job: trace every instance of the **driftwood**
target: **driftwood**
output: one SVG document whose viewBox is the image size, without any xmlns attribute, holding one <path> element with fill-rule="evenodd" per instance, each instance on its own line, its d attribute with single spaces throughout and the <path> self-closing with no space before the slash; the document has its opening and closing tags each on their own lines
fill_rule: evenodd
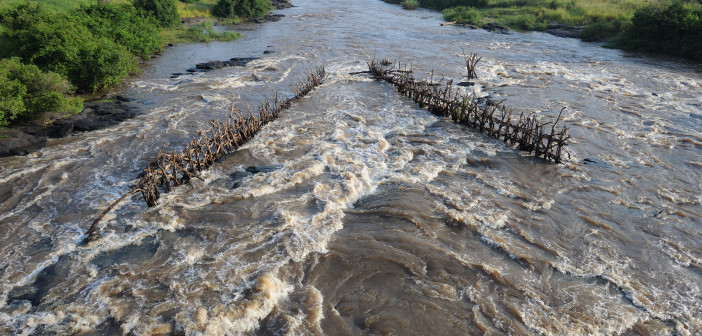
<svg viewBox="0 0 702 336">
<path fill-rule="evenodd" d="M 181 152 L 159 152 L 155 160 L 151 161 L 140 175 L 140 179 L 136 186 L 115 201 L 93 222 L 86 235 L 90 236 L 96 229 L 103 217 L 119 203 L 131 195 L 140 192 L 144 200 L 149 207 L 155 206 L 162 192 L 169 192 L 174 188 L 187 183 L 201 171 L 207 169 L 218 159 L 237 150 L 243 143 L 250 139 L 265 125 L 279 116 L 280 112 L 290 107 L 292 103 L 299 99 L 321 84 L 326 74 L 323 66 L 307 74 L 306 80 L 300 80 L 292 90 L 295 95 L 291 98 L 280 102 L 276 93 L 271 101 L 267 100 L 258 108 L 258 114 L 249 111 L 247 115 L 233 108 L 229 118 L 224 121 L 210 121 L 211 127 L 207 130 L 198 130 L 199 137 L 192 139 Z"/>
<path fill-rule="evenodd" d="M 368 63 L 369 70 L 374 78 L 383 80 L 391 84 L 402 94 L 412 99 L 422 107 L 437 115 L 449 117 L 455 122 L 472 127 L 492 137 L 538 157 L 558 163 L 562 161 L 562 155 L 565 153 L 570 156 L 565 147 L 570 137 L 567 132 L 568 128 L 564 125 L 558 127 L 564 108 L 560 112 L 555 122 L 539 122 L 535 114 L 526 115 L 522 113 L 517 117 L 510 108 L 505 106 L 500 102 L 490 102 L 481 107 L 474 96 L 465 96 L 455 92 L 451 81 L 443 83 L 433 83 L 433 72 L 431 81 L 418 81 L 412 75 L 412 71 L 400 66 L 387 69 L 374 59 Z"/>
</svg>

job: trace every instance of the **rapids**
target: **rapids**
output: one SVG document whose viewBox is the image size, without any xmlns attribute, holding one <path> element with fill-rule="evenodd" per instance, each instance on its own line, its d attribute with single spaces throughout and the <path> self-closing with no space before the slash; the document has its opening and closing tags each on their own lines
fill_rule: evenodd
<svg viewBox="0 0 702 336">
<path fill-rule="evenodd" d="M 598 44 L 534 33 L 497 34 L 460 27 L 441 27 L 441 14 L 426 10 L 406 11 L 378 0 L 294 0 L 295 7 L 277 12 L 286 15 L 280 22 L 241 26 L 246 36 L 236 42 L 177 45 L 149 63 L 140 75 L 113 92 L 129 97 L 142 114 L 113 128 L 51 140 L 46 148 L 25 157 L 0 158 L 0 334 L 36 335 L 169 334 L 206 335 L 357 335 L 362 334 L 441 335 L 511 334 L 516 335 L 700 335 L 702 329 L 702 67 L 681 60 L 605 49 Z M 463 49 L 481 55 L 474 93 L 550 119 L 562 108 L 571 132 L 570 159 L 557 165 L 528 157 L 501 142 L 423 110 L 382 82 L 349 72 L 363 71 L 372 57 L 410 62 L 417 76 L 464 80 Z M 296 103 L 237 152 L 221 160 L 190 183 L 162 196 L 158 205 L 149 209 L 136 195 L 105 217 L 98 239 L 82 245 L 83 234 L 95 217 L 134 183 L 140 171 L 163 148 L 179 151 L 211 119 L 226 119 L 232 106 L 253 108 L 276 92 L 291 96 L 290 86 L 307 71 L 322 64 L 329 74 L 324 84 Z M 175 76 L 199 62 L 261 56 L 246 66 Z"/>
</svg>

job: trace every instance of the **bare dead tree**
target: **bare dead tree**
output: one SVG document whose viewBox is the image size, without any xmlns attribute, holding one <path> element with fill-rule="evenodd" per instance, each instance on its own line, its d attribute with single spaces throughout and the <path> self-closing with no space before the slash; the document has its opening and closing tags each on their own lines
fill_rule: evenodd
<svg viewBox="0 0 702 336">
<path fill-rule="evenodd" d="M 463 55 L 465 60 L 467 72 L 467 76 L 468 80 L 476 79 L 477 75 L 475 71 L 477 64 L 482 58 L 482 57 L 477 55 L 476 53 L 472 53 L 466 54 L 465 50 L 462 47 Z"/>
</svg>

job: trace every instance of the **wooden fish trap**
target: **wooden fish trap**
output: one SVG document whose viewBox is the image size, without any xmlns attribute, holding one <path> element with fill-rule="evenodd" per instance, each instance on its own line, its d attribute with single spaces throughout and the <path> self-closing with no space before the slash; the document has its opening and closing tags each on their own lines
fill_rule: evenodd
<svg viewBox="0 0 702 336">
<path fill-rule="evenodd" d="M 210 121 L 210 128 L 206 130 L 197 130 L 199 136 L 192 139 L 181 152 L 159 152 L 155 160 L 151 161 L 139 176 L 139 181 L 136 186 L 112 203 L 93 223 L 85 235 L 89 236 L 95 231 L 100 220 L 120 202 L 130 195 L 140 192 L 144 200 L 149 207 L 155 206 L 162 192 L 169 192 L 174 188 L 187 183 L 201 171 L 207 169 L 218 159 L 237 150 L 244 143 L 253 137 L 263 126 L 277 118 L 282 111 L 290 107 L 292 103 L 304 96 L 317 86 L 321 85 L 326 75 L 324 67 L 319 67 L 307 74 L 305 80 L 300 80 L 292 89 L 294 96 L 281 102 L 275 93 L 272 101 L 266 100 L 258 109 L 258 115 L 251 112 L 247 115 L 238 110 L 234 109 L 226 121 Z"/>
<path fill-rule="evenodd" d="M 387 67 L 374 59 L 368 63 L 369 72 L 374 78 L 383 80 L 393 85 L 398 92 L 412 99 L 422 107 L 437 115 L 451 118 L 454 122 L 469 126 L 494 138 L 513 146 L 522 151 L 532 154 L 536 157 L 545 159 L 557 163 L 561 163 L 563 154 L 570 155 L 565 148 L 570 137 L 567 126 L 563 123 L 559 128 L 559 124 L 564 108 L 563 108 L 554 122 L 539 122 L 535 114 L 528 114 L 520 113 L 518 117 L 513 113 L 512 109 L 499 102 L 489 102 L 482 106 L 478 102 L 473 95 L 468 96 L 462 95 L 453 88 L 452 81 L 435 83 L 431 81 L 418 81 L 413 77 L 411 69 L 396 67 Z"/>
</svg>

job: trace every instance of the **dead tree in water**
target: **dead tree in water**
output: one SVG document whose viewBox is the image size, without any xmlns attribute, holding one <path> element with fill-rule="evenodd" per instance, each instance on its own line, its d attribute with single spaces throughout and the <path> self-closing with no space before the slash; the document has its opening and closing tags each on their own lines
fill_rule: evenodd
<svg viewBox="0 0 702 336">
<path fill-rule="evenodd" d="M 168 192 L 176 187 L 187 183 L 201 171 L 207 169 L 218 159 L 237 150 L 244 143 L 250 139 L 266 124 L 276 119 L 283 110 L 287 109 L 297 100 L 304 96 L 317 86 L 321 85 L 326 75 L 324 67 L 320 67 L 313 71 L 309 72 L 305 80 L 300 80 L 292 89 L 295 95 L 289 99 L 280 102 L 276 93 L 272 101 L 267 100 L 258 108 L 258 115 L 249 110 L 247 115 L 233 107 L 228 119 L 224 121 L 210 121 L 210 128 L 206 130 L 198 130 L 199 137 L 193 138 L 180 153 L 159 151 L 155 160 L 151 161 L 140 175 L 139 181 L 136 186 L 115 201 L 93 222 L 86 235 L 90 236 L 97 228 L 98 222 L 120 202 L 131 195 L 140 192 L 148 207 L 155 206 L 162 192 Z"/>
<path fill-rule="evenodd" d="M 477 64 L 482 58 L 483 57 L 479 57 L 476 53 L 471 53 L 467 56 L 464 49 L 463 53 L 466 64 L 467 72 L 467 79 L 470 80 L 477 78 L 477 75 L 475 71 Z"/>
<path fill-rule="evenodd" d="M 513 113 L 512 109 L 497 102 L 480 106 L 474 96 L 463 96 L 454 91 L 451 81 L 443 84 L 416 80 L 412 75 L 412 70 L 403 69 L 399 67 L 388 69 L 375 60 L 368 62 L 369 71 L 374 78 L 383 80 L 393 85 L 398 92 L 412 99 L 422 107 L 437 115 L 451 118 L 454 122 L 469 126 L 494 138 L 514 146 L 523 151 L 535 154 L 533 156 L 560 163 L 563 152 L 569 155 L 564 148 L 570 138 L 567 132 L 568 128 L 563 124 L 559 129 L 558 124 L 565 108 L 562 109 L 554 122 L 539 122 L 535 114 L 526 115 L 522 112 L 517 118 Z"/>
</svg>

